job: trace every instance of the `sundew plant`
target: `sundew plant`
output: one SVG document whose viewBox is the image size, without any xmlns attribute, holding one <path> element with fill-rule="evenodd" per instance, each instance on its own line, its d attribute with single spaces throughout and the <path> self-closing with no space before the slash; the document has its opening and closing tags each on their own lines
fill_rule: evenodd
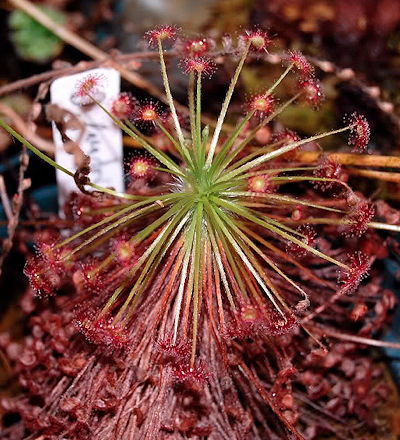
<svg viewBox="0 0 400 440">
<path fill-rule="evenodd" d="M 176 423 L 163 422 L 163 411 L 171 415 L 182 402 L 172 396 L 177 385 L 208 395 L 212 415 L 193 404 L 189 433 L 196 438 L 303 438 L 293 404 L 284 403 L 279 390 L 290 393 L 289 377 L 296 372 L 291 349 L 283 348 L 286 334 L 309 341 L 306 349 L 302 342 L 303 358 L 312 351 L 327 352 L 322 336 L 339 334 L 343 324 L 335 314 L 352 313 L 355 320 L 367 315 L 374 302 L 346 302 L 369 272 L 374 256 L 363 253 L 358 246 L 361 236 L 374 228 L 397 232 L 400 227 L 376 221 L 374 205 L 348 186 L 341 165 L 321 152 L 318 164 L 303 163 L 300 151 L 326 137 L 347 134 L 351 151 L 361 154 L 367 149 L 370 133 L 366 118 L 352 113 L 343 127 L 303 139 L 290 130 L 278 131 L 261 146 L 256 134 L 273 123 L 286 108 L 299 102 L 317 108 L 323 95 L 312 66 L 302 54 L 293 50 L 285 56 L 282 74 L 262 91 L 249 98 L 232 129 L 227 132 L 225 126 L 233 96 L 246 60 L 266 54 L 272 40 L 261 30 L 247 30 L 225 52 L 238 62 L 215 122 L 205 126 L 202 110 L 202 83 L 215 73 L 214 44 L 207 39 L 180 40 L 181 66 L 188 77 L 188 120 L 176 108 L 170 87 L 164 45 L 178 37 L 176 28 L 164 25 L 145 34 L 149 44 L 158 51 L 168 111 L 152 101 L 141 102 L 124 92 L 108 107 L 99 100 L 103 78 L 89 74 L 76 86 L 75 97 L 84 105 L 99 105 L 113 121 L 145 151 L 133 157 L 127 165 L 129 184 L 126 194 L 103 188 L 60 166 L 31 145 L 2 120 L 0 125 L 38 155 L 94 192 L 75 196 L 73 210 L 80 226 L 67 237 L 37 242 L 38 253 L 28 261 L 25 271 L 33 287 L 41 296 L 52 295 L 67 281 L 75 286 L 79 297 L 68 304 L 75 324 L 91 345 L 119 358 L 122 352 L 127 366 L 159 375 L 152 395 L 141 381 L 130 389 L 146 409 L 125 416 L 136 417 L 136 426 L 108 428 L 99 423 L 89 438 L 165 438 L 186 438 Z M 276 91 L 290 75 L 298 84 L 297 92 L 286 103 L 276 99 Z M 229 376 L 241 391 L 230 397 L 231 413 L 220 386 L 214 385 Z M 156 132 L 168 149 L 159 149 L 143 126 Z M 276 428 L 271 415 L 265 416 L 264 404 L 279 420 L 281 427 Z M 87 365 L 80 378 L 93 371 Z M 59 389 L 65 394 L 69 384 Z"/>
</svg>

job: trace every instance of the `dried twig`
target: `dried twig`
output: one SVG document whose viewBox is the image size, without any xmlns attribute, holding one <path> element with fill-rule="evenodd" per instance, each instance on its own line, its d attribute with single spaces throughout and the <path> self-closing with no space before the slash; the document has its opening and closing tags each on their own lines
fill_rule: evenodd
<svg viewBox="0 0 400 440">
<path fill-rule="evenodd" d="M 3 265 L 12 247 L 14 237 L 19 221 L 20 214 L 23 204 L 24 196 L 24 191 L 30 187 L 31 183 L 30 179 L 25 178 L 25 173 L 29 164 L 29 157 L 26 146 L 22 145 L 20 157 L 20 164 L 18 176 L 18 183 L 17 190 L 12 199 L 12 202 L 8 209 L 7 238 L 3 240 L 2 247 L 2 252 L 0 256 L 0 276 L 1 274 Z M 47 93 L 47 87 L 39 87 L 39 88 L 28 117 L 28 121 L 26 124 L 20 116 L 7 106 L 0 103 L 0 113 L 4 114 L 12 120 L 15 125 L 28 140 L 30 139 L 38 145 L 54 151 L 53 145 L 37 136 L 32 129 L 33 120 L 37 111 L 37 104 L 43 93 Z M 5 197 L 8 197 L 5 191 Z"/>
<path fill-rule="evenodd" d="M 53 143 L 48 141 L 37 135 L 33 129 L 32 123 L 27 123 L 12 109 L 8 106 L 0 103 L 0 113 L 9 118 L 12 122 L 12 124 L 20 134 L 33 144 L 39 149 L 48 153 L 54 154 L 55 147 Z"/>
<path fill-rule="evenodd" d="M 108 65 L 109 61 L 108 59 L 104 60 L 88 61 L 83 61 L 71 66 L 55 69 L 48 71 L 4 85 L 5 86 L 0 87 L 0 97 L 25 88 L 33 86 L 42 82 L 55 79 L 64 76 L 82 72 L 98 67 L 103 67 Z M 134 52 L 136 53 L 122 54 L 110 54 L 110 58 L 123 65 L 128 64 L 135 60 L 154 59 L 159 55 L 154 52 Z M 173 52 L 166 52 L 165 56 L 167 57 L 173 54 Z"/>
<path fill-rule="evenodd" d="M 29 162 L 29 158 L 26 149 L 23 145 L 20 157 L 20 165 L 18 177 L 18 186 L 17 191 L 12 200 L 10 216 L 8 219 L 7 229 L 8 237 L 3 241 L 2 252 L 0 256 L 0 275 L 1 275 L 3 264 L 12 247 L 13 240 L 18 223 L 21 209 L 23 204 L 23 192 L 30 187 L 30 179 L 25 179 L 25 173 Z"/>
<path fill-rule="evenodd" d="M 54 122 L 56 127 L 60 134 L 64 149 L 68 154 L 72 154 L 74 157 L 76 166 L 79 168 L 87 161 L 87 156 L 82 150 L 80 146 L 86 127 L 74 113 L 55 104 L 48 104 L 45 108 L 46 116 L 48 120 Z M 69 128 L 79 132 L 75 141 L 69 138 L 66 132 Z"/>
<path fill-rule="evenodd" d="M 0 176 L 0 196 L 1 200 L 7 220 L 10 221 L 12 217 L 12 212 L 10 200 L 9 200 L 5 185 L 3 176 L 1 174 Z"/>
<path fill-rule="evenodd" d="M 333 153 L 331 154 L 327 153 L 326 157 L 342 165 L 368 166 L 394 168 L 400 168 L 400 157 L 396 156 L 368 155 L 363 155 L 351 153 Z M 314 163 L 318 161 L 319 157 L 326 154 L 322 152 L 299 152 L 296 157 L 303 163 Z"/>
<path fill-rule="evenodd" d="M 109 65 L 119 71 L 122 77 L 136 86 L 146 91 L 159 99 L 164 100 L 164 94 L 156 87 L 151 83 L 145 79 L 139 74 L 129 70 L 124 66 L 112 59 L 108 54 L 65 27 L 55 22 L 47 15 L 32 3 L 27 0 L 8 0 L 13 6 L 21 10 L 30 16 L 52 32 L 61 39 L 95 60 L 103 61 L 107 60 Z"/>
<path fill-rule="evenodd" d="M 391 348 L 399 350 L 400 348 L 400 343 L 393 342 L 387 341 L 383 341 L 371 338 L 348 334 L 340 332 L 320 326 L 315 324 L 311 325 L 308 324 L 306 327 L 317 333 L 337 339 L 352 342 L 359 344 L 364 344 L 370 346 L 378 347 L 383 348 Z"/>
<path fill-rule="evenodd" d="M 312 62 L 324 72 L 329 73 L 333 73 L 340 81 L 351 82 L 353 86 L 359 90 L 373 101 L 378 109 L 389 116 L 393 123 L 398 127 L 400 126 L 400 117 L 394 113 L 394 106 L 391 102 L 381 99 L 382 93 L 379 86 L 369 86 L 359 79 L 358 75 L 352 68 L 340 68 L 330 61 L 322 60 L 311 57 Z"/>
<path fill-rule="evenodd" d="M 367 169 L 347 168 L 346 171 L 350 174 L 354 176 L 360 176 L 373 179 L 377 179 L 381 181 L 391 182 L 396 183 L 400 183 L 400 174 L 395 172 L 391 172 L 372 170 Z"/>
<path fill-rule="evenodd" d="M 118 59 L 109 55 L 89 42 L 54 21 L 28 0 L 8 0 L 12 5 L 29 15 L 64 41 L 100 63 L 105 67 L 112 67 L 118 71 L 124 79 L 130 82 L 137 87 L 147 92 L 151 95 L 163 102 L 168 103 L 167 99 L 164 93 L 150 82 L 143 78 L 139 73 L 131 71 L 118 61 Z M 175 107 L 184 114 L 188 114 L 187 107 L 179 103 L 175 102 Z M 214 126 L 214 121 L 203 115 L 202 120 L 207 124 Z M 229 130 L 233 128 L 227 124 L 223 124 L 223 130 Z M 0 89 L 0 94 L 4 93 L 4 89 Z"/>
</svg>

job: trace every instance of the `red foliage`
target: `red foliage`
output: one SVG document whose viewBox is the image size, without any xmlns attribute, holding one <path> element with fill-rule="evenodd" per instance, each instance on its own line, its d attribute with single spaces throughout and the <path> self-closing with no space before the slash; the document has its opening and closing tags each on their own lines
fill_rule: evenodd
<svg viewBox="0 0 400 440">
<path fill-rule="evenodd" d="M 272 139 L 273 143 L 279 143 L 279 147 L 287 146 L 296 142 L 300 141 L 298 134 L 293 131 L 288 129 L 284 129 L 274 134 Z M 282 160 L 288 161 L 294 159 L 297 153 L 298 147 L 294 149 L 279 156 Z"/>
<path fill-rule="evenodd" d="M 243 304 L 240 308 L 235 315 L 231 321 L 227 329 L 227 338 L 236 338 L 243 339 L 249 337 L 254 336 L 258 333 L 264 322 L 264 317 L 262 311 L 259 307 L 248 304 Z"/>
<path fill-rule="evenodd" d="M 45 296 L 53 295 L 58 287 L 60 287 L 60 278 L 55 272 L 50 269 L 45 260 L 38 256 L 28 258 L 24 270 L 24 274 L 28 277 L 31 287 L 36 291 L 38 295 Z"/>
<path fill-rule="evenodd" d="M 161 121 L 164 119 L 165 115 L 160 106 L 156 101 L 151 100 L 147 100 L 142 102 L 137 105 L 134 111 L 131 116 L 133 121 L 140 126 L 144 126 L 145 127 L 149 125 L 154 125 L 156 121 Z"/>
<path fill-rule="evenodd" d="M 189 39 L 183 42 L 183 51 L 187 56 L 192 57 L 202 57 L 212 49 L 215 45 L 211 39 L 207 38 L 196 38 L 194 39 Z"/>
<path fill-rule="evenodd" d="M 154 175 L 154 167 L 156 166 L 156 162 L 154 158 L 146 154 L 142 154 L 135 157 L 129 160 L 127 164 L 128 172 L 128 176 L 132 179 L 144 178 L 149 179 Z"/>
<path fill-rule="evenodd" d="M 357 113 L 353 113 L 350 117 L 349 122 L 350 128 L 349 144 L 353 147 L 352 150 L 354 152 L 362 152 L 367 149 L 370 138 L 370 127 L 368 122 L 364 116 Z"/>
<path fill-rule="evenodd" d="M 173 343 L 172 337 L 166 337 L 168 338 L 157 340 L 157 349 L 160 353 L 162 355 L 162 359 L 165 364 L 169 364 L 170 363 L 176 366 L 187 360 L 189 355 L 190 349 L 190 343 Z"/>
<path fill-rule="evenodd" d="M 368 307 L 364 302 L 360 302 L 358 303 L 357 303 L 351 312 L 350 316 L 352 320 L 357 321 L 364 317 L 365 315 L 368 311 Z"/>
<path fill-rule="evenodd" d="M 111 245 L 112 243 L 112 248 L 115 255 L 119 263 L 123 266 L 130 267 L 134 264 L 137 259 L 137 252 L 135 246 L 130 239 L 125 236 L 121 236 L 113 239 Z"/>
<path fill-rule="evenodd" d="M 303 92 L 302 94 L 302 98 L 315 109 L 317 109 L 321 103 L 324 97 L 321 87 L 321 83 L 317 80 L 312 78 L 306 79 L 301 79 L 298 84 L 299 87 L 299 91 Z"/>
<path fill-rule="evenodd" d="M 127 119 L 131 116 L 135 109 L 137 103 L 130 93 L 123 92 L 119 94 L 119 96 L 112 102 L 111 109 L 111 113 L 117 118 L 122 120 Z"/>
<path fill-rule="evenodd" d="M 87 226 L 97 222 L 105 218 L 108 214 L 103 212 L 99 212 L 99 207 L 104 208 L 116 204 L 116 200 L 114 199 L 103 197 L 93 197 L 87 194 L 77 193 L 72 193 L 64 209 L 67 215 L 72 215 L 74 222 L 81 226 Z"/>
<path fill-rule="evenodd" d="M 88 314 L 83 313 L 78 315 L 75 321 L 77 326 L 82 334 L 84 335 L 89 342 L 98 345 L 113 349 L 119 349 L 123 348 L 128 349 L 129 339 L 128 334 L 124 328 L 118 325 L 114 325 L 111 319 L 100 318 L 94 319 Z"/>
<path fill-rule="evenodd" d="M 359 237 L 363 235 L 368 229 L 368 223 L 374 218 L 375 214 L 375 209 L 372 204 L 365 200 L 359 200 L 351 209 L 349 214 L 346 216 L 346 220 L 348 223 L 343 229 L 343 234 L 348 237 Z"/>
<path fill-rule="evenodd" d="M 360 283 L 367 275 L 370 268 L 372 262 L 371 258 L 360 252 L 356 252 L 355 254 L 349 255 L 347 265 L 348 263 L 349 269 L 347 270 L 342 270 L 339 276 L 339 280 L 342 284 L 340 288 L 342 293 L 350 293 L 354 292 Z"/>
<path fill-rule="evenodd" d="M 183 72 L 187 74 L 192 72 L 196 72 L 199 75 L 210 78 L 216 70 L 216 64 L 211 58 L 198 56 L 193 58 L 186 58 L 181 61 L 181 65 Z"/>
<path fill-rule="evenodd" d="M 302 78 L 307 79 L 314 75 L 314 68 L 304 55 L 300 51 L 292 50 L 288 52 L 288 55 L 283 59 L 289 64 L 293 63 L 294 67 L 298 70 Z"/>
<path fill-rule="evenodd" d="M 249 177 L 247 185 L 247 190 L 251 192 L 258 193 L 269 193 L 273 191 L 274 189 L 274 185 L 272 181 L 271 183 L 270 176 L 266 175 L 259 175 L 255 176 Z"/>
<path fill-rule="evenodd" d="M 182 363 L 178 365 L 173 369 L 172 374 L 174 378 L 177 382 L 187 383 L 188 385 L 192 385 L 202 384 L 206 382 L 209 378 L 209 374 L 201 363 L 199 363 L 195 366 L 191 367 L 188 363 Z"/>
<path fill-rule="evenodd" d="M 229 338 L 233 338 L 244 339 L 250 337 L 256 337 L 262 335 L 270 335 L 275 336 L 287 334 L 293 330 L 297 323 L 295 316 L 290 311 L 284 311 L 283 315 L 272 306 L 267 308 L 248 304 L 245 304 L 241 306 L 239 311 L 235 314 L 228 327 L 226 336 Z"/>
<path fill-rule="evenodd" d="M 86 291 L 93 293 L 97 293 L 101 292 L 105 290 L 107 285 L 107 276 L 103 273 L 98 271 L 97 269 L 100 263 L 98 259 L 94 258 L 89 258 L 91 259 L 79 263 L 76 268 L 72 275 L 72 280 L 74 285 L 78 291 Z"/>
<path fill-rule="evenodd" d="M 241 35 L 240 39 L 247 44 L 251 43 L 250 44 L 250 50 L 257 51 L 266 51 L 268 46 L 272 41 L 266 32 L 260 29 L 256 29 L 252 30 L 247 30 Z"/>
<path fill-rule="evenodd" d="M 100 74 L 89 74 L 82 79 L 77 82 L 72 97 L 73 102 L 78 105 L 85 105 L 92 104 L 94 99 L 100 101 L 105 97 L 104 90 L 106 85 L 104 76 Z"/>
<path fill-rule="evenodd" d="M 167 25 L 160 25 L 153 29 L 146 32 L 145 37 L 150 47 L 156 47 L 159 40 L 161 41 L 168 40 L 173 41 L 178 37 L 179 28 L 175 26 Z"/>
<path fill-rule="evenodd" d="M 276 310 L 276 309 L 271 307 L 265 311 L 266 318 L 263 324 L 263 332 L 268 335 L 274 336 L 278 336 L 287 334 L 293 331 L 297 326 L 297 320 L 295 315 L 291 312 L 287 310 L 284 310 L 283 315 Z"/>
<path fill-rule="evenodd" d="M 305 244 L 311 247 L 315 245 L 317 237 L 317 233 L 313 227 L 309 225 L 302 225 L 297 228 L 297 232 L 302 236 L 294 235 L 294 236 Z M 302 257 L 308 254 L 310 252 L 298 244 L 290 241 L 288 241 L 287 245 L 287 249 L 290 254 L 296 257 Z"/>
<path fill-rule="evenodd" d="M 332 158 L 330 157 L 323 156 L 314 172 L 314 176 L 319 178 L 326 179 L 331 179 L 340 180 L 342 172 L 342 168 L 340 164 Z M 333 189 L 337 185 L 336 182 L 321 180 L 323 181 L 314 181 L 313 183 L 315 187 L 323 191 L 327 191 Z"/>
<path fill-rule="evenodd" d="M 274 111 L 276 100 L 272 95 L 268 95 L 264 93 L 262 93 L 254 96 L 247 102 L 245 107 L 247 111 L 254 111 L 254 116 L 258 117 L 262 119 L 270 115 Z"/>
</svg>

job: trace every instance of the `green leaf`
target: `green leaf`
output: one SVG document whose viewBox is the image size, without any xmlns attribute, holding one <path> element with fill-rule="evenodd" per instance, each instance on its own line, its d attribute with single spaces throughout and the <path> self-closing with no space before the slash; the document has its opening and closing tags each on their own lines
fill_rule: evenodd
<svg viewBox="0 0 400 440">
<path fill-rule="evenodd" d="M 9 17 L 9 25 L 11 29 L 11 39 L 15 46 L 18 55 L 25 60 L 40 63 L 44 63 L 51 60 L 60 54 L 64 46 L 63 41 L 56 36 L 50 31 L 35 20 L 20 10 L 13 10 Z M 39 6 L 40 10 L 48 15 L 52 20 L 61 25 L 66 22 L 66 15 L 60 11 L 48 6 Z"/>
</svg>

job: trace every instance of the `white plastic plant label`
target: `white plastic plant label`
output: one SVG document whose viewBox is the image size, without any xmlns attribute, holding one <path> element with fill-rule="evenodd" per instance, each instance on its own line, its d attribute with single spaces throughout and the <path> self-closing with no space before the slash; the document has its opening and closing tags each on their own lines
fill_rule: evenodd
<svg viewBox="0 0 400 440">
<path fill-rule="evenodd" d="M 115 189 L 120 192 L 124 190 L 123 167 L 122 134 L 120 129 L 104 111 L 96 104 L 83 105 L 76 97 L 77 84 L 89 76 L 99 78 L 103 84 L 101 93 L 95 98 L 108 109 L 111 103 L 118 95 L 120 91 L 120 75 L 116 70 L 109 68 L 99 68 L 73 75 L 60 78 L 53 82 L 50 89 L 52 103 L 76 115 L 82 123 L 81 129 L 70 128 L 65 131 L 66 136 L 73 141 L 78 142 L 83 152 L 90 157 L 91 172 L 88 176 L 92 182 L 101 186 Z M 74 172 L 77 168 L 74 156 L 64 150 L 61 134 L 53 122 L 53 137 L 56 149 L 55 154 L 56 161 L 64 167 Z M 58 197 L 60 214 L 62 213 L 64 204 L 71 192 L 78 191 L 73 178 L 57 170 Z"/>
</svg>

